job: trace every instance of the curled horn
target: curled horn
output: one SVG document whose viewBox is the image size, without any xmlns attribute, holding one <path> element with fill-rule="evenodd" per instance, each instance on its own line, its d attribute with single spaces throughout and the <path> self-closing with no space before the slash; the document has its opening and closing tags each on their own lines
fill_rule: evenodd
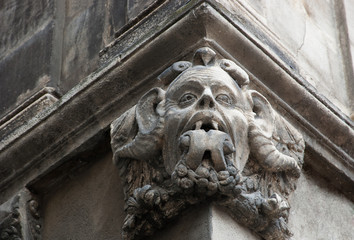
<svg viewBox="0 0 354 240">
<path fill-rule="evenodd" d="M 164 100 L 164 91 L 159 88 L 154 88 L 147 93 L 141 98 L 136 106 L 129 110 L 111 124 L 111 137 L 112 141 L 111 143 L 114 155 L 113 159 L 115 164 L 119 165 L 119 158 L 129 158 L 141 160 L 148 160 L 157 156 L 160 151 L 162 138 L 163 118 L 158 113 L 159 104 Z"/>
<path fill-rule="evenodd" d="M 219 61 L 219 63 L 220 67 L 230 75 L 237 83 L 240 87 L 247 86 L 249 83 L 249 77 L 247 73 L 240 67 L 236 65 L 233 61 L 227 59 L 223 59 Z"/>
<path fill-rule="evenodd" d="M 173 64 L 158 76 L 157 79 L 163 83 L 165 85 L 167 85 L 171 83 L 178 75 L 192 66 L 192 63 L 187 61 L 180 61 Z"/>
<path fill-rule="evenodd" d="M 260 94 L 254 91 L 250 91 L 253 102 L 253 110 L 255 114 L 249 121 L 249 140 L 251 153 L 256 159 L 260 165 L 270 172 L 289 171 L 297 177 L 300 175 L 301 170 L 300 165 L 296 159 L 281 152 L 277 149 L 272 140 L 272 138 L 276 128 L 285 128 L 281 131 L 291 131 L 284 126 L 285 122 L 276 121 L 277 116 L 267 100 Z M 299 141 L 295 140 L 296 141 L 301 145 Z"/>
</svg>

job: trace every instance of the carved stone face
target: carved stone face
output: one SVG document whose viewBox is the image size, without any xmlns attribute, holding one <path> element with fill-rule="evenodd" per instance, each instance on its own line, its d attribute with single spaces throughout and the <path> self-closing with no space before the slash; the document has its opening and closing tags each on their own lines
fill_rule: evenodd
<svg viewBox="0 0 354 240">
<path fill-rule="evenodd" d="M 247 88 L 250 79 L 247 73 L 229 59 L 216 59 L 216 54 L 212 49 L 205 47 L 196 51 L 192 62 L 182 61 L 173 64 L 159 75 L 158 79 L 165 84 L 171 83 L 166 91 L 160 88 L 154 88 L 144 94 L 137 104 L 114 121 L 111 126 L 111 142 L 113 153 L 113 160 L 120 170 L 121 175 L 125 177 L 125 187 L 127 214 L 123 228 L 123 239 L 130 239 L 150 233 L 167 220 L 177 215 L 187 206 L 195 204 L 206 199 L 211 200 L 228 209 L 237 221 L 254 230 L 265 239 L 290 239 L 290 232 L 286 225 L 289 206 L 286 200 L 288 193 L 295 189 L 294 180 L 300 176 L 305 145 L 302 136 L 284 119 L 275 112 L 266 98 L 256 91 Z M 248 159 L 251 151 L 253 159 Z M 162 159 L 165 168 L 161 167 Z M 247 160 L 250 164 L 245 166 Z M 283 174 L 270 174 L 279 172 Z"/>
<path fill-rule="evenodd" d="M 184 157 L 188 165 L 193 169 L 204 161 L 208 161 L 218 172 L 232 163 L 239 169 L 242 169 L 249 155 L 248 138 L 248 123 L 246 115 L 251 113 L 250 104 L 237 84 L 228 74 L 219 67 L 203 66 L 196 66 L 184 72 L 172 82 L 166 92 L 165 115 L 165 136 L 163 150 L 165 165 L 168 172 L 171 173 L 179 160 Z"/>
</svg>

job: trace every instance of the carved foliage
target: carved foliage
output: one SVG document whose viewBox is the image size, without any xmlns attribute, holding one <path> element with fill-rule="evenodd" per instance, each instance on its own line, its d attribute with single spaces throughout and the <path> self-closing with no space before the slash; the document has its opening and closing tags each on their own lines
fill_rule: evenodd
<svg viewBox="0 0 354 240">
<path fill-rule="evenodd" d="M 18 240 L 22 239 L 22 234 L 20 222 L 19 201 L 19 196 L 16 196 L 13 200 L 10 207 L 10 211 L 7 216 L 3 219 L 0 225 L 0 239 L 3 240 L 15 239 Z"/>
<path fill-rule="evenodd" d="M 247 88 L 249 81 L 248 74 L 233 62 L 226 59 L 218 60 L 214 51 L 208 48 L 202 48 L 197 51 L 192 62 L 176 62 L 158 77 L 168 86 L 166 90 L 155 88 L 146 93 L 137 104 L 112 123 L 111 128 L 111 142 L 115 161 L 125 182 L 126 206 L 127 215 L 123 228 L 123 239 L 135 239 L 152 233 L 189 206 L 208 200 L 225 207 L 234 218 L 266 239 L 288 239 L 291 235 L 287 224 L 289 205 L 286 199 L 295 188 L 295 180 L 299 177 L 303 161 L 304 142 L 301 136 L 294 128 L 275 112 L 263 95 Z"/>
<path fill-rule="evenodd" d="M 2 206 L 3 209 L 0 214 L 4 216 L 0 223 L 0 240 L 20 240 L 24 239 L 33 240 L 37 240 L 41 239 L 40 234 L 41 226 L 41 222 L 39 212 L 39 206 L 37 197 L 31 193 L 27 190 L 23 190 L 17 195 Z"/>
</svg>

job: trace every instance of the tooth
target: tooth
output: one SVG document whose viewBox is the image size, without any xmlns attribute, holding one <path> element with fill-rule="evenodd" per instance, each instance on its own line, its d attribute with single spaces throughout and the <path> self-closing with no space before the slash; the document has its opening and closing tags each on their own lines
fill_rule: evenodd
<svg viewBox="0 0 354 240">
<path fill-rule="evenodd" d="M 212 121 L 212 125 L 215 130 L 218 130 L 218 123 L 214 121 Z"/>
<path fill-rule="evenodd" d="M 202 121 L 201 120 L 197 122 L 196 123 L 196 130 L 200 130 L 200 129 L 202 125 Z"/>
<path fill-rule="evenodd" d="M 189 147 L 190 143 L 190 136 L 186 135 L 185 135 L 181 137 L 180 140 L 181 147 L 185 147 L 183 148 Z"/>
<path fill-rule="evenodd" d="M 227 141 L 227 140 L 223 142 L 223 151 L 225 155 L 231 154 L 231 153 L 235 152 L 235 149 L 232 143 L 230 142 L 232 141 Z"/>
</svg>

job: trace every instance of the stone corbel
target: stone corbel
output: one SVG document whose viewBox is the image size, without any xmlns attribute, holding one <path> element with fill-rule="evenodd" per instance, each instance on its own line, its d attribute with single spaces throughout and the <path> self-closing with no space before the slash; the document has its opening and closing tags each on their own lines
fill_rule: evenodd
<svg viewBox="0 0 354 240">
<path fill-rule="evenodd" d="M 248 74 L 231 60 L 218 58 L 212 49 L 205 47 L 197 50 L 191 62 L 187 61 L 176 62 L 157 77 L 165 84 L 165 88 L 153 88 L 143 96 L 135 106 L 126 112 L 111 124 L 111 144 L 113 151 L 113 161 L 117 165 L 124 180 L 126 217 L 123 228 L 123 239 L 133 239 L 150 235 L 189 207 L 207 200 L 224 207 L 233 218 L 265 239 L 288 239 L 292 235 L 287 226 L 289 209 L 288 196 L 295 188 L 296 181 L 301 173 L 305 145 L 302 136 L 288 122 L 275 112 L 265 97 L 259 93 L 248 88 L 249 79 Z"/>
</svg>

